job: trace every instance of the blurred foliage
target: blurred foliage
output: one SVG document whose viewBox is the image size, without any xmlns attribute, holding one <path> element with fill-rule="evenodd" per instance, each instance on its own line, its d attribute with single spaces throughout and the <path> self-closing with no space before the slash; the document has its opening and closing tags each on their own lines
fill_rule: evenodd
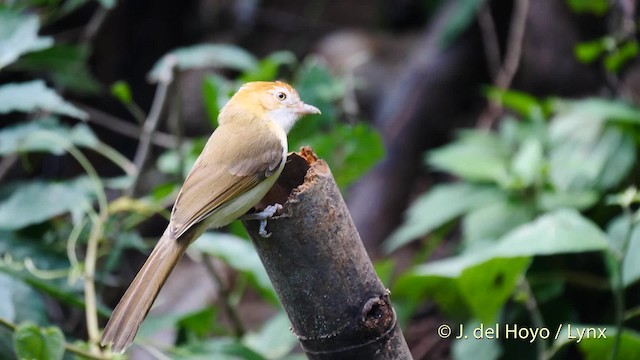
<svg viewBox="0 0 640 360">
<path fill-rule="evenodd" d="M 94 78 L 87 63 L 93 50 L 85 40 L 55 44 L 52 36 L 38 35 L 42 26 L 53 23 L 84 5 L 88 0 L 44 2 L 16 2 L 0 5 L 0 68 L 7 78 L 21 81 L 0 84 L 0 114 L 7 115 L 0 131 L 0 156 L 6 161 L 19 160 L 30 179 L 1 183 L 0 188 L 0 289 L 0 359 L 62 359 L 116 356 L 96 347 L 100 329 L 89 320 L 109 316 L 110 310 L 102 304 L 103 296 L 113 284 L 110 273 L 121 266 L 127 251 L 148 251 L 155 241 L 146 242 L 137 231 L 137 226 L 157 214 L 165 216 L 184 178 L 204 146 L 207 136 L 180 139 L 175 147 L 166 149 L 157 160 L 157 169 L 164 175 L 148 194 L 129 196 L 140 170 L 115 148 L 121 140 L 116 136 L 104 140 L 87 122 L 88 114 L 64 98 L 70 94 L 98 97 L 113 96 L 141 126 L 146 126 L 150 117 L 135 101 L 136 95 L 125 80 L 103 85 Z M 311 145 L 329 164 L 341 187 L 345 189 L 384 155 L 380 136 L 366 124 L 341 122 L 345 83 L 332 75 L 323 61 L 311 57 L 299 62 L 291 52 L 279 51 L 260 59 L 242 48 L 227 44 L 198 44 L 176 49 L 161 57 L 148 73 L 148 80 L 160 88 L 172 83 L 182 72 L 196 69 L 205 70 L 201 90 L 211 130 L 216 128 L 218 112 L 243 82 L 258 80 L 269 81 L 285 76 L 299 91 L 304 100 L 319 107 L 323 114 L 303 119 L 290 135 L 290 150 L 298 150 L 301 145 Z M 300 355 L 290 354 L 298 342 L 290 331 L 288 318 L 280 311 L 256 330 L 239 334 L 219 321 L 227 309 L 216 304 L 191 313 L 152 316 L 143 324 L 137 341 L 147 345 L 148 338 L 162 329 L 176 329 L 179 336 L 173 347 L 164 350 L 170 358 L 262 359 L 301 359 Z M 250 288 L 275 308 L 279 308 L 276 296 L 258 256 L 240 225 L 232 224 L 230 233 L 212 232 L 204 234 L 188 253 L 195 258 L 215 257 L 237 273 L 228 291 L 228 305 L 235 308 Z M 85 335 L 60 324 L 53 324 L 42 295 L 60 307 L 85 311 L 88 340 L 76 340 Z M 79 175 L 65 178 L 35 177 L 41 161 L 46 162 L 54 157 L 78 163 Z M 123 175 L 107 178 L 95 164 L 96 156 L 102 156 L 120 168 Z M 98 1 L 105 10 L 113 7 L 114 1 Z"/>
<path fill-rule="evenodd" d="M 637 357 L 640 338 L 631 325 L 640 304 L 624 302 L 625 293 L 635 286 L 640 278 L 637 260 L 640 256 L 640 195 L 637 191 L 637 155 L 640 149 L 640 110 L 622 102 L 602 99 L 567 100 L 559 99 L 540 100 L 523 93 L 490 89 L 488 95 L 519 116 L 503 118 L 497 131 L 462 130 L 456 140 L 427 154 L 425 161 L 432 169 L 454 175 L 460 181 L 437 185 L 416 200 L 407 212 L 404 224 L 393 233 L 386 243 L 387 250 L 392 251 L 430 233 L 450 229 L 452 223 L 458 224 L 461 240 L 455 256 L 414 266 L 399 276 L 392 289 L 395 299 L 414 309 L 426 298 L 431 298 L 451 317 L 466 324 L 469 333 L 480 324 L 515 324 L 538 328 L 570 324 L 574 327 L 595 317 L 599 327 L 607 329 L 607 341 L 579 342 L 578 348 L 588 360 L 607 358 L 615 352 L 620 360 Z M 582 253 L 600 253 L 605 271 L 581 269 L 578 276 L 590 276 L 608 284 L 611 310 L 581 318 L 572 312 L 558 313 L 553 307 L 576 307 L 567 293 L 570 280 L 565 273 L 575 271 L 570 264 Z M 476 359 L 512 358 L 523 351 L 543 359 L 559 356 L 577 341 L 568 341 L 567 336 L 537 341 L 528 348 L 524 342 L 514 345 L 499 341 L 456 340 L 453 353 L 456 359 L 466 359 L 471 352 Z M 562 260 L 552 267 L 538 266 L 550 255 Z M 582 305 L 590 299 L 582 299 Z"/>
</svg>

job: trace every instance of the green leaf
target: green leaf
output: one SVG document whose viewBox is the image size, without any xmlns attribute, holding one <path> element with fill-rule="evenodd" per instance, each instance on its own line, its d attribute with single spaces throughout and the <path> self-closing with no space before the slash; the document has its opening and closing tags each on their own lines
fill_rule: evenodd
<svg viewBox="0 0 640 360">
<path fill-rule="evenodd" d="M 244 72 L 238 79 L 240 82 L 261 81 L 271 81 L 276 79 L 280 66 L 285 65 L 292 65 L 296 63 L 296 57 L 292 52 L 286 51 L 278 51 L 271 54 L 260 61 L 255 69 Z"/>
<path fill-rule="evenodd" d="M 250 242 L 232 235 L 218 232 L 206 232 L 191 246 L 204 253 L 214 256 L 223 260 L 234 269 L 244 273 L 248 274 L 253 282 L 267 299 L 276 302 L 276 296 L 266 272 L 255 249 Z"/>
<path fill-rule="evenodd" d="M 209 74 L 204 77 L 202 87 L 202 92 L 204 105 L 211 124 L 215 129 L 218 125 L 218 118 L 220 110 L 229 99 L 229 93 L 231 89 L 231 84 L 224 78 L 215 74 Z"/>
<path fill-rule="evenodd" d="M 256 68 L 257 64 L 255 57 L 245 50 L 237 46 L 226 44 L 198 44 L 173 50 L 156 62 L 148 76 L 149 80 L 155 83 L 171 80 L 174 67 L 183 70 L 205 68 L 222 68 L 240 71 L 248 71 Z"/>
<path fill-rule="evenodd" d="M 581 63 L 588 64 L 592 63 L 598 59 L 604 54 L 607 49 L 606 43 L 606 39 L 598 39 L 593 41 L 581 42 L 576 45 L 574 49 L 574 53 L 576 57 Z"/>
<path fill-rule="evenodd" d="M 424 235 L 473 209 L 499 202 L 503 200 L 503 194 L 496 188 L 463 183 L 438 185 L 417 199 L 408 210 L 404 222 L 390 237 L 385 243 L 384 247 L 388 251 L 392 251 L 419 237 Z"/>
<path fill-rule="evenodd" d="M 459 139 L 454 142 L 429 152 L 427 156 L 427 163 L 439 170 L 453 174 L 467 181 L 488 182 L 499 184 L 508 184 L 510 180 L 508 169 L 508 160 L 510 152 L 497 135 L 493 133 L 476 131 L 466 131 L 461 133 Z"/>
<path fill-rule="evenodd" d="M 68 103 L 53 90 L 47 87 L 41 79 L 23 83 L 12 83 L 0 86 L 0 114 L 4 114 L 16 111 L 27 112 L 44 111 L 85 120 L 88 116 L 85 112 Z"/>
<path fill-rule="evenodd" d="M 640 256 L 640 224 L 631 225 L 627 217 L 623 215 L 612 220 L 607 228 L 608 239 L 610 242 L 612 249 L 616 250 L 619 257 L 623 257 L 623 266 L 622 273 L 623 283 L 625 287 L 631 285 L 640 279 L 640 264 L 637 260 Z M 626 251 L 624 251 L 624 243 L 628 241 Z"/>
<path fill-rule="evenodd" d="M 544 113 L 543 105 L 533 96 L 526 93 L 513 90 L 506 90 L 495 87 L 489 87 L 485 90 L 488 98 L 499 103 L 503 106 L 512 110 L 524 117 L 529 118 L 540 118 Z"/>
<path fill-rule="evenodd" d="M 345 188 L 364 174 L 384 156 L 384 146 L 380 134 L 373 128 L 367 124 L 363 123 L 358 123 L 354 125 L 344 124 L 336 124 L 333 130 L 328 133 L 319 134 L 306 140 L 307 145 L 311 146 L 319 157 L 325 160 L 330 166 L 335 179 L 341 190 Z"/>
<path fill-rule="evenodd" d="M 537 139 L 533 138 L 531 139 L 527 139 L 518 150 L 512 160 L 511 166 L 512 172 L 515 176 L 518 183 L 519 187 L 528 187 L 533 185 L 542 181 L 544 162 L 544 156 L 542 143 Z"/>
<path fill-rule="evenodd" d="M 211 330 L 215 322 L 216 313 L 215 309 L 211 307 L 207 307 L 207 308 L 188 314 L 184 316 L 178 321 L 178 325 L 183 328 L 193 333 L 200 338 L 204 338 Z"/>
<path fill-rule="evenodd" d="M 534 209 L 518 202 L 508 201 L 499 201 L 472 210 L 463 218 L 462 225 L 464 240 L 467 245 L 477 240 L 488 239 L 497 239 L 518 226 L 526 223 L 532 220 L 535 214 Z"/>
<path fill-rule="evenodd" d="M 111 9 L 115 6 L 116 2 L 116 0 L 98 0 L 98 1 L 103 7 L 107 9 Z"/>
<path fill-rule="evenodd" d="M 547 255 L 606 250 L 608 246 L 607 236 L 592 222 L 573 209 L 560 209 L 541 216 L 533 222 L 518 227 L 501 238 L 492 252 L 494 256 L 511 257 Z"/>
<path fill-rule="evenodd" d="M 617 328 L 609 324 L 591 325 L 566 323 L 561 325 L 558 333 L 557 340 L 554 341 L 553 350 L 557 353 L 560 348 L 572 343 L 576 343 L 578 348 L 586 360 L 597 360 L 610 358 L 613 346 L 617 333 Z M 640 358 L 640 334 L 630 329 L 624 329 L 617 359 L 636 359 Z M 604 329 L 606 338 L 601 337 L 598 329 Z M 581 340 L 579 334 L 583 334 Z"/>
<path fill-rule="evenodd" d="M 259 332 L 251 332 L 245 335 L 242 340 L 243 344 L 254 351 L 269 359 L 280 359 L 289 353 L 298 343 L 297 339 L 290 330 L 291 326 L 289 319 L 284 312 L 279 312 L 265 323 L 262 327 Z"/>
<path fill-rule="evenodd" d="M 90 54 L 90 48 L 86 46 L 59 44 L 44 50 L 27 54 L 11 67 L 12 69 L 33 72 L 45 72 L 49 78 L 57 87 L 71 90 L 83 94 L 97 94 L 101 89 L 101 85 L 92 74 L 87 65 Z"/>
<path fill-rule="evenodd" d="M 47 118 L 34 121 L 21 123 L 3 128 L 0 132 L 0 155 L 6 155 L 11 153 L 24 152 L 38 152 L 43 151 L 58 155 L 64 154 L 68 147 L 72 145 L 83 147 L 94 148 L 99 144 L 99 141 L 91 129 L 85 124 L 80 123 L 72 127 L 61 123 L 55 118 Z"/>
<path fill-rule="evenodd" d="M 568 4 L 572 11 L 578 14 L 591 14 L 599 16 L 606 14 L 609 9 L 609 2 L 606 0 L 566 0 L 567 4 Z"/>
<path fill-rule="evenodd" d="M 61 330 L 56 327 L 40 328 L 36 325 L 32 323 L 23 323 L 18 326 L 14 333 L 14 341 L 16 353 L 20 359 L 57 360 L 61 360 L 64 355 L 65 338 Z"/>
<path fill-rule="evenodd" d="M 227 338 L 217 338 L 195 343 L 192 343 L 187 346 L 174 349 L 174 355 L 170 358 L 178 360 L 184 359 L 185 360 L 203 360 L 207 359 L 226 360 L 266 360 L 266 358 L 255 352 L 236 340 Z"/>
<path fill-rule="evenodd" d="M 89 179 L 85 177 L 81 177 L 74 180 L 57 183 L 53 183 L 36 180 L 32 181 L 22 181 L 19 185 L 15 185 L 11 194 L 5 197 L 0 197 L 0 229 L 8 229 L 13 230 L 36 224 L 69 212 L 77 213 L 90 206 L 93 200 L 93 187 Z"/>
<path fill-rule="evenodd" d="M 477 265 L 464 269 L 458 279 L 460 290 L 473 313 L 480 321 L 486 324 L 491 323 L 496 321 L 499 312 L 514 290 L 518 281 L 531 262 L 530 257 L 516 257 L 512 258 L 495 258 Z"/>
<path fill-rule="evenodd" d="M 41 50 L 51 46 L 54 40 L 50 37 L 39 37 L 38 32 L 40 27 L 39 20 L 37 15 L 28 15 L 20 14 L 5 8 L 0 8 L 0 69 L 13 62 L 23 54 L 33 51 Z"/>
<path fill-rule="evenodd" d="M 631 40 L 626 42 L 621 46 L 613 52 L 605 57 L 604 62 L 605 69 L 610 72 L 615 73 L 619 72 L 622 67 L 637 57 L 640 50 L 637 40 Z"/>
<path fill-rule="evenodd" d="M 112 84 L 110 90 L 112 95 L 118 99 L 121 103 L 126 104 L 131 104 L 133 100 L 131 90 L 129 85 L 126 81 L 120 80 Z"/>
<path fill-rule="evenodd" d="M 16 323 L 26 321 L 33 322 L 39 324 L 47 324 L 47 314 L 45 306 L 40 295 L 31 288 L 20 281 L 3 273 L 0 273 L 0 288 L 3 290 L 0 293 L 0 318 Z"/>
<path fill-rule="evenodd" d="M 445 26 L 442 30 L 439 40 L 439 44 L 441 48 L 445 48 L 459 37 L 474 21 L 480 8 L 485 2 L 485 0 L 456 0 L 454 6 L 451 7 L 449 13 L 448 20 Z"/>
<path fill-rule="evenodd" d="M 469 359 L 480 360 L 496 360 L 501 356 L 502 352 L 500 342 L 495 339 L 484 338 L 478 339 L 470 337 L 468 338 L 457 339 L 453 342 L 452 349 L 453 360 L 465 360 Z M 464 329 L 476 329 L 483 325 L 479 322 L 475 321 L 464 324 Z"/>
</svg>

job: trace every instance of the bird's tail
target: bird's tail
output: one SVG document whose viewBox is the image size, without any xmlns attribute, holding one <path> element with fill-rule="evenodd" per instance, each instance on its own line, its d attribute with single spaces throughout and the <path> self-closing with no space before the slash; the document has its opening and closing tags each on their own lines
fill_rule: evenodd
<svg viewBox="0 0 640 360">
<path fill-rule="evenodd" d="M 146 316 L 164 283 L 184 253 L 190 242 L 185 239 L 172 239 L 167 229 L 142 267 L 114 310 L 105 328 L 101 342 L 103 346 L 112 344 L 112 351 L 117 353 L 122 352 L 132 343 L 140 325 Z"/>
</svg>

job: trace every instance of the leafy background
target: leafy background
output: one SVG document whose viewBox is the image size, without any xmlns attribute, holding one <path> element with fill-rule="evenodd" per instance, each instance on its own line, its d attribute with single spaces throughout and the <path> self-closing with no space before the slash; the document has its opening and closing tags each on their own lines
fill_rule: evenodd
<svg viewBox="0 0 640 360">
<path fill-rule="evenodd" d="M 150 61 L 143 74 L 153 91 L 142 92 L 139 84 L 122 79 L 106 82 L 92 74 L 95 37 L 102 20 L 123 3 L 75 1 L 9 1 L 0 6 L 0 289 L 0 359 L 138 358 L 303 359 L 302 355 L 258 257 L 240 224 L 235 223 L 222 232 L 207 232 L 192 247 L 188 255 L 185 280 L 203 274 L 199 281 L 216 290 L 187 310 L 176 307 L 152 313 L 142 327 L 133 351 L 120 356 L 98 347 L 100 331 L 116 301 L 161 230 L 180 185 L 217 122 L 218 111 L 244 81 L 287 78 L 305 99 L 323 112 L 297 124 L 289 137 L 291 151 L 308 144 L 328 163 L 347 198 L 354 183 L 386 156 L 382 137 L 363 112 L 354 111 L 354 93 L 359 86 L 352 72 L 340 77 L 323 57 L 278 49 L 259 55 L 233 43 L 205 41 L 179 45 Z M 419 326 L 426 318 L 469 329 L 491 323 L 564 330 L 557 339 L 443 340 L 429 327 L 429 338 L 446 344 L 444 358 L 496 359 L 637 358 L 640 354 L 638 283 L 640 276 L 640 194 L 637 189 L 640 130 L 640 110 L 623 94 L 612 90 L 603 96 L 578 99 L 534 95 L 500 86 L 487 86 L 481 95 L 502 111 L 489 129 L 479 126 L 455 130 L 451 142 L 426 152 L 420 167 L 440 180 L 415 197 L 402 221 L 376 252 L 375 267 L 390 292 L 415 357 L 422 358 Z M 615 83 L 620 73 L 638 57 L 636 35 L 613 33 L 573 44 L 573 55 L 579 62 L 600 69 Z M 454 42 L 467 32 L 485 1 L 455 1 L 456 17 L 447 25 L 440 40 L 443 47 Z M 565 1 L 571 13 L 602 17 L 613 11 L 609 1 Z M 566 326 L 607 328 L 607 339 L 571 339 Z M 202 111 L 195 128 L 180 110 L 194 95 Z M 423 1 L 418 8 L 427 18 L 435 12 L 437 1 Z M 80 36 L 69 36 L 62 28 L 83 19 Z M 180 84 L 195 73 L 199 78 L 189 90 Z M 169 341 L 157 334 L 169 330 Z"/>
</svg>

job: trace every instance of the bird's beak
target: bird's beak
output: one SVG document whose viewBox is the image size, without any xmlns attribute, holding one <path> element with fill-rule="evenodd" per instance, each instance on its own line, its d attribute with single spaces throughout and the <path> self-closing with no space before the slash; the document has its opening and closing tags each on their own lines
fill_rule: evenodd
<svg viewBox="0 0 640 360">
<path fill-rule="evenodd" d="M 296 113 L 302 116 L 302 115 L 321 114 L 321 112 L 317 107 L 307 104 L 301 102 L 299 106 L 296 107 Z"/>
</svg>

